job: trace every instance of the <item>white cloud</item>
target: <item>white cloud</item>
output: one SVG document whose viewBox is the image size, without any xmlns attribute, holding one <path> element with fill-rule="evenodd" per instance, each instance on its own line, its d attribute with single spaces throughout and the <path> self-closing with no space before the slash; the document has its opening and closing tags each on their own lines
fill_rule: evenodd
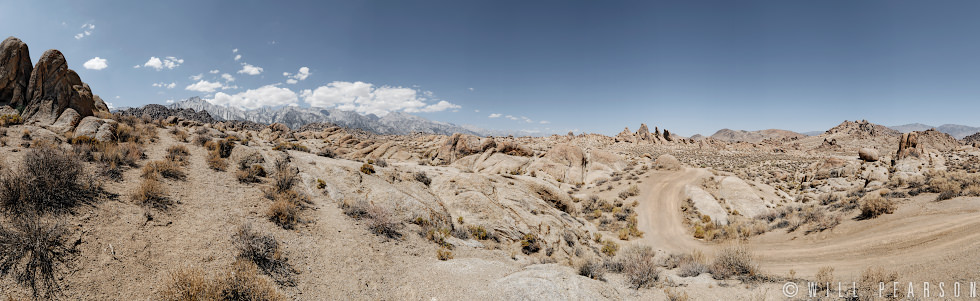
<svg viewBox="0 0 980 301">
<path fill-rule="evenodd" d="M 235 81 L 235 78 L 231 75 L 227 73 L 225 73 L 220 76 L 227 82 L 231 82 Z"/>
<path fill-rule="evenodd" d="M 235 56 L 234 59 L 236 61 L 240 60 L 242 57 L 243 56 L 239 54 Z"/>
<path fill-rule="evenodd" d="M 298 101 L 297 94 L 288 88 L 281 88 L 274 85 L 268 85 L 255 89 L 250 89 L 244 92 L 231 95 L 221 92 L 216 93 L 213 99 L 207 100 L 213 104 L 237 107 L 247 109 L 254 109 L 266 106 L 295 105 Z"/>
<path fill-rule="evenodd" d="M 475 110 L 473 111 L 477 113 L 478 113 L 481 111 L 477 109 Z"/>
<path fill-rule="evenodd" d="M 185 90 L 207 93 L 211 93 L 217 91 L 225 86 L 218 82 L 210 82 L 205 80 L 201 80 L 196 83 L 186 86 Z"/>
<path fill-rule="evenodd" d="M 470 91 L 474 91 L 474 88 L 471 87 L 467 89 Z"/>
<path fill-rule="evenodd" d="M 102 70 L 108 67 L 106 58 L 105 60 L 99 57 L 95 57 L 83 63 L 83 67 L 87 69 L 96 70 Z"/>
<path fill-rule="evenodd" d="M 283 72 L 283 76 L 289 77 L 288 78 L 287 83 L 292 84 L 294 84 L 300 81 L 307 79 L 310 75 L 310 71 L 308 67 L 301 67 L 298 72 L 299 73 L 293 74 L 292 74 L 288 72 Z"/>
<path fill-rule="evenodd" d="M 236 48 L 232 50 L 233 53 L 237 53 L 239 50 L 240 49 Z"/>
<path fill-rule="evenodd" d="M 166 103 L 170 104 L 175 102 L 175 100 L 173 99 L 169 99 L 165 101 Z"/>
<path fill-rule="evenodd" d="M 203 78 L 203 74 L 199 74 L 197 75 L 193 75 L 189 77 L 192 80 L 197 81 L 202 79 Z"/>
<path fill-rule="evenodd" d="M 497 113 L 493 113 L 489 115 L 488 118 L 498 118 L 502 116 L 502 115 Z"/>
<path fill-rule="evenodd" d="M 530 118 L 523 116 L 519 117 L 524 121 L 528 123 L 533 123 L 533 122 Z"/>
<path fill-rule="evenodd" d="M 169 84 L 162 82 L 158 82 L 160 83 L 153 83 L 152 86 L 155 87 L 160 87 L 170 89 L 172 89 L 176 87 L 176 83 L 174 82 L 173 82 Z"/>
<path fill-rule="evenodd" d="M 294 79 L 291 78 L 286 80 L 287 84 L 294 84 L 298 83 L 298 81 Z"/>
<path fill-rule="evenodd" d="M 550 121 L 547 121 L 543 120 L 538 123 L 542 124 L 550 124 Z"/>
<path fill-rule="evenodd" d="M 114 103 L 109 102 L 105 102 L 107 106 L 107 108 L 112 109 L 113 109 L 116 107 L 112 104 Z"/>
<path fill-rule="evenodd" d="M 221 72 L 217 69 L 213 70 L 210 70 L 209 73 L 212 74 L 217 74 Z"/>
<path fill-rule="evenodd" d="M 303 90 L 301 94 L 304 101 L 314 107 L 335 107 L 342 110 L 349 110 L 364 114 L 373 114 L 381 116 L 397 111 L 402 111 L 410 113 L 421 112 L 434 112 L 459 108 L 461 106 L 442 100 L 434 104 L 428 104 L 424 93 L 412 88 L 383 86 L 377 87 L 370 83 L 358 82 L 348 82 L 336 81 L 312 90 Z"/>
<path fill-rule="evenodd" d="M 518 118 L 514 116 L 510 115 L 506 115 L 505 118 L 512 120 L 518 120 Z"/>
<path fill-rule="evenodd" d="M 245 63 L 242 64 L 243 68 L 237 72 L 240 74 L 257 75 L 263 72 L 263 68 L 255 66 Z"/>
<path fill-rule="evenodd" d="M 76 39 L 80 39 L 87 36 L 91 35 L 93 30 L 94 30 L 95 26 L 94 24 L 87 23 L 81 26 L 82 32 L 75 35 L 74 38 Z"/>
<path fill-rule="evenodd" d="M 151 57 L 147 62 L 143 64 L 143 67 L 153 68 L 158 71 L 165 68 L 169 69 L 173 69 L 181 65 L 184 61 L 184 60 L 172 56 L 168 56 L 163 59 L 151 56 Z"/>
</svg>

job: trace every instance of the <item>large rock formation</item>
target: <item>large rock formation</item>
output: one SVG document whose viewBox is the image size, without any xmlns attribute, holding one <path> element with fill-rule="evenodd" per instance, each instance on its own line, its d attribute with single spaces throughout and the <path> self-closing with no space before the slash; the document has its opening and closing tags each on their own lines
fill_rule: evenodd
<svg viewBox="0 0 980 301">
<path fill-rule="evenodd" d="M 861 148 L 858 153 L 861 160 L 868 162 L 874 162 L 879 160 L 879 154 L 877 150 L 870 148 Z"/>
<path fill-rule="evenodd" d="M 83 83 L 77 73 L 69 68 L 63 55 L 59 50 L 52 49 L 45 52 L 35 66 L 31 74 L 27 94 L 27 102 L 23 114 L 26 121 L 43 125 L 52 125 L 66 109 L 71 108 L 81 116 L 93 116 L 95 105 L 91 90 L 87 84 Z"/>
<path fill-rule="evenodd" d="M 131 108 L 119 111 L 118 113 L 126 116 L 145 117 L 152 120 L 164 119 L 165 120 L 172 116 L 187 120 L 191 120 L 203 123 L 214 123 L 217 121 L 206 111 L 197 111 L 193 109 L 179 108 L 170 108 L 162 105 L 154 104 L 149 104 L 142 107 L 136 108 Z M 176 122 L 167 122 L 171 124 Z"/>
<path fill-rule="evenodd" d="M 918 132 L 912 132 L 903 134 L 899 142 L 899 147 L 896 156 L 897 159 L 902 159 L 911 156 L 917 157 L 922 153 L 918 146 Z"/>
<path fill-rule="evenodd" d="M 9 37 L 0 44 L 0 106 L 7 105 L 16 108 L 24 105 L 27 97 L 27 89 L 30 77 L 33 69 L 27 45 L 19 39 L 14 37 Z"/>
</svg>

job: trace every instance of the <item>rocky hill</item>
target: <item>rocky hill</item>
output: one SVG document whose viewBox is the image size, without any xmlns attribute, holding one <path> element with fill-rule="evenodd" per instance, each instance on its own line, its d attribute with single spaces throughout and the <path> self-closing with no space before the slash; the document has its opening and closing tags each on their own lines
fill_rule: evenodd
<svg viewBox="0 0 980 301">
<path fill-rule="evenodd" d="M 176 116 L 183 119 L 196 121 L 202 123 L 213 123 L 216 121 L 207 111 L 197 111 L 193 109 L 179 109 L 171 108 L 156 104 L 150 104 L 145 106 L 137 108 L 126 108 L 128 109 L 118 111 L 119 114 L 126 116 L 130 116 L 141 117 L 145 116 L 151 119 L 165 119 L 171 116 Z"/>
<path fill-rule="evenodd" d="M 730 142 L 751 142 L 756 143 L 765 140 L 784 140 L 804 138 L 806 135 L 786 130 L 772 129 L 753 131 L 723 129 L 718 131 L 710 137 L 718 140 Z"/>
<path fill-rule="evenodd" d="M 972 134 L 980 132 L 980 127 L 975 127 L 956 124 L 944 124 L 938 127 L 919 123 L 912 123 L 914 124 L 909 124 L 897 126 L 890 126 L 889 128 L 905 133 L 916 131 L 923 131 L 935 128 L 937 131 L 948 134 L 957 139 L 962 139 Z"/>
</svg>

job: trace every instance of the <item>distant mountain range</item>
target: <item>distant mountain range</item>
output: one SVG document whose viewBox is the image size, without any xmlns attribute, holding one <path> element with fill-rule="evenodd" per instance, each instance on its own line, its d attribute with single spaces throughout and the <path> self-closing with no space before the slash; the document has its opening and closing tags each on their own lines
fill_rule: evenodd
<svg viewBox="0 0 980 301">
<path fill-rule="evenodd" d="M 953 124 L 945 124 L 938 127 L 919 123 L 910 124 L 895 126 L 889 126 L 889 128 L 905 133 L 916 131 L 923 131 L 934 128 L 940 132 L 948 134 L 957 139 L 962 139 L 970 135 L 980 132 L 980 127 L 975 127 Z"/>
<path fill-rule="evenodd" d="M 510 131 L 488 130 L 470 126 L 462 126 L 450 123 L 434 121 L 401 112 L 392 112 L 382 117 L 372 114 L 362 115 L 352 111 L 345 111 L 337 109 L 311 108 L 288 106 L 273 108 L 266 107 L 252 110 L 245 110 L 233 107 L 217 105 L 211 103 L 198 97 L 193 97 L 188 99 L 174 103 L 167 107 L 174 109 L 193 109 L 197 111 L 207 111 L 215 120 L 240 120 L 267 124 L 276 123 L 281 123 L 295 129 L 307 124 L 321 122 L 330 123 L 343 127 L 359 129 L 379 134 L 406 135 L 416 133 L 427 133 L 449 135 L 460 133 L 481 136 L 503 136 L 512 135 L 519 136 L 528 134 Z"/>
<path fill-rule="evenodd" d="M 726 128 L 718 131 L 710 137 L 718 140 L 732 142 L 736 142 L 736 141 L 757 143 L 767 139 L 773 139 L 778 140 L 782 139 L 801 138 L 805 137 L 805 135 L 787 130 L 771 129 L 754 131 L 736 130 L 732 130 Z"/>
</svg>

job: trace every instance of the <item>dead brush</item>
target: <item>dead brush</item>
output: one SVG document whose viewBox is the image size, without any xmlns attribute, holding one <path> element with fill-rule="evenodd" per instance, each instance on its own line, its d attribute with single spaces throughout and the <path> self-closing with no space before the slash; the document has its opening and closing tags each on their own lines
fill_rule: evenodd
<svg viewBox="0 0 980 301">
<path fill-rule="evenodd" d="M 181 165 L 185 165 L 189 164 L 188 157 L 191 155 L 187 147 L 183 145 L 173 145 L 168 148 L 165 157 L 166 160 L 178 163 Z"/>
<path fill-rule="evenodd" d="M 0 204 L 6 212 L 16 215 L 32 213 L 64 213 L 81 204 L 92 203 L 101 190 L 94 178 L 85 172 L 81 162 L 69 153 L 63 150 L 52 147 L 41 147 L 27 151 L 17 170 L 5 169 L 0 174 Z"/>
<path fill-rule="evenodd" d="M 18 284 L 31 290 L 34 299 L 43 299 L 52 298 L 62 289 L 58 280 L 62 278 L 61 273 L 74 251 L 67 243 L 69 233 L 62 223 L 34 216 L 15 217 L 7 227 L 0 223 L 0 274 L 5 276 L 11 274 Z"/>
<path fill-rule="evenodd" d="M 293 186 L 299 181 L 298 170 L 294 167 L 290 166 L 288 159 L 284 158 L 278 158 L 274 164 L 274 168 L 271 175 L 271 186 L 265 189 L 265 196 L 272 200 L 274 196 L 292 190 Z"/>
<path fill-rule="evenodd" d="M 237 260 L 229 268 L 216 278 L 209 278 L 204 271 L 198 268 L 182 269 L 172 272 L 169 280 L 162 291 L 158 295 L 159 300 L 183 301 L 188 300 L 257 300 L 280 301 L 288 300 L 276 287 L 273 283 L 260 276 L 256 264 L 247 261 Z"/>
<path fill-rule="evenodd" d="M 154 177 L 147 178 L 144 178 L 136 190 L 130 194 L 130 199 L 134 202 L 144 207 L 164 210 L 168 209 L 172 204 L 172 201 L 167 197 L 163 185 Z"/>
<path fill-rule="evenodd" d="M 386 208 L 376 205 L 368 206 L 367 215 L 370 219 L 367 221 L 368 227 L 371 231 L 377 235 L 389 238 L 398 238 L 402 235 L 396 229 L 402 224 L 397 221 L 390 211 Z"/>
<path fill-rule="evenodd" d="M 160 160 L 156 161 L 152 161 L 144 165 L 141 176 L 144 178 L 152 178 L 161 177 L 174 180 L 186 180 L 186 173 L 182 170 L 180 165 L 178 162 L 167 160 Z"/>
<path fill-rule="evenodd" d="M 225 159 L 221 157 L 217 151 L 208 151 L 206 158 L 206 163 L 212 170 L 219 171 L 226 171 L 228 164 Z"/>
<path fill-rule="evenodd" d="M 758 269 L 757 265 L 754 261 L 752 255 L 746 246 L 736 241 L 730 244 L 718 252 L 714 260 L 709 268 L 713 278 L 721 280 L 729 278 L 733 276 L 753 276 L 757 273 Z"/>
<path fill-rule="evenodd" d="M 271 235 L 256 231 L 250 224 L 246 223 L 238 228 L 236 232 L 232 237 L 232 242 L 238 252 L 237 257 L 246 261 L 253 263 L 265 274 L 273 278 L 277 283 L 285 285 L 295 285 L 292 275 L 296 272 L 291 266 L 280 249 L 280 245 L 277 239 Z"/>
<path fill-rule="evenodd" d="M 623 273 L 631 287 L 635 289 L 652 287 L 659 279 L 659 271 L 654 260 L 655 254 L 652 248 L 648 246 L 638 245 L 632 245 L 625 248 L 619 255 L 618 261 L 621 266 Z"/>
</svg>

